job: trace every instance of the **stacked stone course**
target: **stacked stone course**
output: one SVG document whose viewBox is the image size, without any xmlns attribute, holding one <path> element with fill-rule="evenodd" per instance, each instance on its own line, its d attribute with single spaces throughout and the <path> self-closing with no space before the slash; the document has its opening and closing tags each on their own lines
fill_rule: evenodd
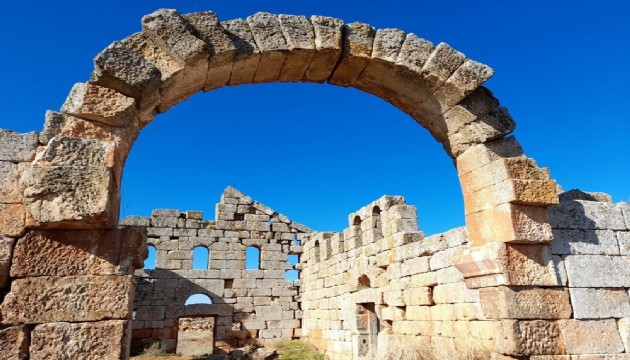
<svg viewBox="0 0 630 360">
<path fill-rule="evenodd" d="M 133 340 L 134 350 L 140 350 L 151 341 L 158 341 L 163 350 L 171 352 L 176 350 L 178 320 L 181 316 L 215 316 L 215 337 L 216 351 L 228 353 L 235 348 L 250 344 L 265 345 L 278 338 L 297 338 L 301 336 L 301 312 L 298 301 L 299 282 L 285 281 L 285 271 L 295 269 L 288 261 L 288 255 L 301 255 L 302 247 L 296 244 L 311 230 L 228 186 L 216 207 L 216 220 L 204 221 L 199 211 L 154 210 L 151 217 L 129 217 L 121 221 L 121 225 L 147 226 L 148 244 L 157 249 L 155 270 L 136 270 L 138 286 L 134 303 Z M 207 269 L 193 269 L 193 249 L 200 246 L 209 250 Z M 260 249 L 260 269 L 246 269 L 246 249 L 249 245 Z M 186 300 L 193 294 L 208 295 L 213 305 L 198 304 L 185 305 Z M 208 352 L 213 350 L 210 343 Z"/>
</svg>

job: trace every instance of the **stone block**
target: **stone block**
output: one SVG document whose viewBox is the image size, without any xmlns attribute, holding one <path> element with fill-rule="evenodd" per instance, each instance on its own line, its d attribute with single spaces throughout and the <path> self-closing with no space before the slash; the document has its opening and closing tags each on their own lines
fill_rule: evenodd
<svg viewBox="0 0 630 360">
<path fill-rule="evenodd" d="M 430 287 L 418 287 L 416 288 L 407 289 L 403 291 L 403 301 L 406 306 L 425 305 L 432 305 L 434 304 L 432 296 L 432 292 Z"/>
<path fill-rule="evenodd" d="M 312 59 L 315 53 L 315 35 L 313 26 L 309 20 L 304 16 L 282 15 L 278 15 L 282 31 L 286 40 L 289 52 L 280 74 L 279 81 L 301 81 L 309 67 Z"/>
<path fill-rule="evenodd" d="M 135 99 L 140 111 L 145 111 L 149 109 L 154 108 L 158 105 L 160 98 L 159 90 L 161 83 L 161 71 L 137 53 L 113 44 L 109 46 L 100 53 L 94 59 L 94 72 L 91 74 L 90 83 L 96 85 L 114 90 L 119 93 Z"/>
<path fill-rule="evenodd" d="M 500 286 L 502 287 L 480 289 L 479 294 L 481 301 L 482 308 L 486 317 L 492 319 L 566 319 L 571 317 L 572 312 L 571 303 L 569 300 L 569 294 L 567 290 L 558 288 L 530 288 L 510 287 Z"/>
<path fill-rule="evenodd" d="M 630 258 L 617 256 L 579 255 L 571 255 L 566 257 L 564 262 L 568 277 L 569 286 L 574 287 L 608 288 L 623 287 L 627 287 L 630 282 Z"/>
<path fill-rule="evenodd" d="M 60 321 L 96 321 L 106 319 L 128 319 L 131 315 L 133 293 L 135 286 L 132 276 L 85 276 L 51 277 L 45 276 L 13 280 L 11 287 L 11 291 L 6 295 L 0 308 L 1 324 L 33 324 Z"/>
<path fill-rule="evenodd" d="M 343 38 L 343 20 L 323 16 L 313 15 L 310 19 L 314 29 L 316 50 L 304 78 L 305 81 L 323 83 L 329 78 L 341 55 Z"/>
<path fill-rule="evenodd" d="M 230 39 L 219 22 L 217 15 L 213 12 L 209 11 L 193 13 L 184 15 L 185 20 L 192 26 L 193 33 L 199 38 L 205 41 L 209 52 L 207 80 L 203 91 L 207 91 L 222 87 L 229 81 L 233 65 L 237 52 L 235 45 Z"/>
<path fill-rule="evenodd" d="M 150 225 L 150 218 L 148 217 L 136 216 L 129 216 L 122 219 L 119 221 L 119 225 L 124 226 L 138 226 L 149 227 Z"/>
<path fill-rule="evenodd" d="M 354 22 L 344 26 L 343 50 L 338 64 L 328 81 L 329 83 L 341 86 L 352 86 L 356 80 L 371 60 L 372 48 L 376 32 L 375 28 L 367 24 L 359 22 Z"/>
<path fill-rule="evenodd" d="M 2 235 L 15 237 L 20 236 L 23 234 L 25 227 L 25 222 L 26 212 L 25 207 L 21 204 L 4 204 L 0 203 L 0 237 Z"/>
<path fill-rule="evenodd" d="M 464 126 L 473 122 L 478 119 L 478 118 L 487 114 L 499 107 L 499 102 L 493 95 L 491 91 L 484 87 L 480 86 L 456 105 L 451 107 L 450 109 L 443 114 L 445 120 L 445 124 L 447 128 L 447 135 L 452 135 L 460 131 Z"/>
<path fill-rule="evenodd" d="M 194 36 L 188 23 L 181 16 L 177 11 L 170 9 L 161 9 L 143 17 L 142 22 L 143 31 L 164 51 L 168 53 L 177 61 L 184 64 L 192 64 L 207 58 L 207 46 L 203 41 Z"/>
<path fill-rule="evenodd" d="M 396 67 L 401 70 L 419 76 L 421 73 L 424 66 L 436 48 L 431 42 L 425 39 L 421 38 L 411 32 L 410 34 L 407 34 L 397 58 L 396 63 Z"/>
<path fill-rule="evenodd" d="M 33 160 L 39 141 L 37 132 L 22 133 L 18 133 L 11 130 L 0 129 L 0 161 L 21 162 L 27 162 Z"/>
<path fill-rule="evenodd" d="M 117 222 L 119 198 L 117 181 L 110 167 L 115 165 L 111 163 L 113 149 L 111 143 L 88 139 L 88 140 L 58 136 L 53 138 L 34 163 L 24 171 L 20 180 L 20 185 L 23 190 L 25 204 L 29 212 L 27 220 L 42 227 L 78 227 L 87 228 L 110 227 Z"/>
<path fill-rule="evenodd" d="M 553 237 L 551 244 L 553 254 L 564 255 L 619 255 L 621 246 L 619 246 L 615 232 L 611 230 L 594 230 L 572 229 L 552 229 Z"/>
<path fill-rule="evenodd" d="M 567 354 L 616 354 L 624 351 L 624 347 L 618 331 L 615 319 L 608 319 L 606 320 L 566 320 L 561 323 L 562 338 L 564 339 Z"/>
<path fill-rule="evenodd" d="M 470 303 L 479 302 L 479 292 L 475 289 L 468 289 L 464 281 L 440 284 L 433 288 L 433 301 L 436 303 L 441 304 Z"/>
<path fill-rule="evenodd" d="M 467 59 L 463 63 L 434 94 L 442 106 L 444 112 L 454 105 L 458 103 L 491 77 L 495 73 L 492 69 L 486 65 Z"/>
<path fill-rule="evenodd" d="M 490 209 L 498 205 L 508 203 L 539 206 L 547 206 L 557 204 L 556 186 L 556 182 L 552 180 L 530 180 L 508 179 L 508 180 L 489 186 L 474 192 L 465 193 L 465 212 L 468 214 L 485 210 Z"/>
<path fill-rule="evenodd" d="M 483 211 L 466 215 L 466 220 L 468 233 L 473 246 L 478 246 L 491 241 L 525 243 L 549 243 L 552 239 L 551 227 L 548 222 L 547 211 L 545 207 L 531 206 L 506 203 Z"/>
<path fill-rule="evenodd" d="M 498 139 L 481 144 L 473 146 L 468 149 L 463 153 L 457 156 L 456 163 L 460 180 L 463 175 L 489 164 L 490 163 L 503 158 L 515 158 L 523 156 L 523 150 L 514 136 L 504 138 Z"/>
<path fill-rule="evenodd" d="M 565 354 L 565 345 L 561 335 L 560 327 L 557 322 L 544 320 L 529 320 L 525 321 L 511 320 L 501 320 L 500 325 L 500 329 L 495 340 L 494 351 L 515 356 L 548 355 Z"/>
<path fill-rule="evenodd" d="M 278 80 L 288 52 L 288 46 L 284 36 L 277 16 L 266 12 L 259 12 L 246 18 L 249 25 L 257 45 L 261 53 L 260 60 L 253 81 L 254 83 L 273 82 Z"/>
<path fill-rule="evenodd" d="M 549 208 L 549 218 L 550 222 L 554 228 L 563 229 L 582 229 L 589 230 L 600 229 L 625 230 L 626 228 L 622 211 L 622 207 L 603 202 L 575 200 L 562 203 L 558 205 Z"/>
<path fill-rule="evenodd" d="M 16 326 L 0 329 L 0 360 L 25 360 L 29 359 L 29 345 L 30 335 L 26 326 Z"/>
<path fill-rule="evenodd" d="M 557 273 L 549 247 L 542 245 L 531 245 L 491 243 L 484 245 L 463 250 L 455 256 L 453 262 L 455 267 L 463 274 L 469 288 L 489 287 L 503 285 L 532 286 L 559 286 L 561 281 Z"/>
<path fill-rule="evenodd" d="M 126 321 L 103 321 L 101 322 L 77 323 L 61 322 L 39 325 L 34 328 L 31 334 L 30 360 L 59 359 L 71 360 L 89 358 L 107 360 L 117 360 L 126 358 L 129 353 L 130 324 Z"/>
<path fill-rule="evenodd" d="M 434 92 L 445 84 L 446 82 L 451 76 L 465 61 L 465 56 L 445 43 L 439 43 L 433 52 L 426 61 L 422 68 L 421 73 L 427 86 Z"/>
<path fill-rule="evenodd" d="M 488 113 L 461 127 L 459 131 L 449 136 L 444 148 L 452 157 L 457 157 L 465 152 L 469 148 L 477 144 L 481 144 L 504 137 L 514 131 L 516 125 L 507 109 L 503 108 L 498 108 Z"/>
<path fill-rule="evenodd" d="M 159 48 L 177 63 L 176 70 L 169 77 L 163 70 L 160 105 L 158 110 L 162 112 L 178 102 L 186 98 L 200 90 L 205 86 L 208 69 L 208 51 L 206 43 L 194 36 L 190 25 L 174 9 L 160 9 L 151 14 L 144 16 L 142 20 L 143 33 Z"/>
<path fill-rule="evenodd" d="M 18 185 L 19 183 L 19 170 L 18 165 L 10 162 L 0 161 L 0 203 L 22 203 L 22 195 Z"/>
<path fill-rule="evenodd" d="M 574 312 L 574 318 L 579 319 L 595 319 L 618 318 L 630 317 L 630 297 L 625 289 L 586 288 L 570 288 L 571 300 Z"/>
<path fill-rule="evenodd" d="M 235 19 L 229 21 L 221 22 L 223 28 L 237 50 L 234 64 L 228 84 L 233 85 L 252 83 L 256 72 L 261 55 L 249 25 L 244 19 Z"/>
<path fill-rule="evenodd" d="M 99 122 L 109 125 L 120 127 L 137 126 L 138 122 L 138 112 L 135 104 L 135 100 L 111 89 L 95 85 L 83 83 L 78 83 L 74 85 L 61 109 L 62 112 L 81 118 Z"/>
<path fill-rule="evenodd" d="M 13 253 L 13 259 L 11 269 L 11 276 L 15 278 L 43 276 L 109 275 L 132 275 L 136 268 L 141 266 L 144 256 L 145 247 L 141 245 L 145 243 L 144 229 L 130 227 L 119 230 L 104 231 L 94 230 L 80 230 L 30 231 L 22 238 L 18 240 Z"/>
</svg>

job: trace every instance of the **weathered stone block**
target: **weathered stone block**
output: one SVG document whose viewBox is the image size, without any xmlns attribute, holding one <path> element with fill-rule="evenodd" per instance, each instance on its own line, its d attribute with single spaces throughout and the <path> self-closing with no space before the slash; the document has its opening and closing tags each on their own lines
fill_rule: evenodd
<svg viewBox="0 0 630 360">
<path fill-rule="evenodd" d="M 547 206 L 557 204 L 556 183 L 554 180 L 529 180 L 509 179 L 500 183 L 489 186 L 474 192 L 465 192 L 465 212 L 468 214 L 481 211 L 486 210 L 501 204 L 508 203 L 539 206 Z"/>
<path fill-rule="evenodd" d="M 25 169 L 20 181 L 29 215 L 28 221 L 43 227 L 59 227 L 63 226 L 87 228 L 111 227 L 117 220 L 119 198 L 117 189 L 118 183 L 111 170 L 112 144 L 95 140 L 86 140 L 59 136 L 52 139 L 45 150 L 41 153 L 31 167 Z"/>
<path fill-rule="evenodd" d="M 15 132 L 11 130 L 0 129 L 0 161 L 25 162 L 33 160 L 38 143 L 38 135 L 36 132 L 24 133 L 24 134 Z"/>
<path fill-rule="evenodd" d="M 249 25 L 244 19 L 235 19 L 230 21 L 220 22 L 226 33 L 236 49 L 236 56 L 230 79 L 228 85 L 248 84 L 253 82 L 261 55 L 260 50 L 257 46 L 253 35 Z"/>
<path fill-rule="evenodd" d="M 443 110 L 446 111 L 463 99 L 491 77 L 494 73 L 492 69 L 486 65 L 467 59 L 463 63 L 434 94 L 442 106 Z"/>
<path fill-rule="evenodd" d="M 18 165 L 10 162 L 0 161 L 0 203 L 22 203 L 22 195 L 18 185 L 19 183 L 19 172 Z"/>
<path fill-rule="evenodd" d="M 367 24 L 358 22 L 354 22 L 344 26 L 343 51 L 338 64 L 328 81 L 331 84 L 342 86 L 352 86 L 356 80 L 371 60 L 372 48 L 376 32 L 375 28 Z"/>
<path fill-rule="evenodd" d="M 569 286 L 574 287 L 590 287 L 594 288 L 617 287 L 627 287 L 630 282 L 630 258 L 617 256 L 578 255 L 570 255 L 565 258 L 565 265 L 568 277 Z"/>
<path fill-rule="evenodd" d="M 487 165 L 499 159 L 519 157 L 523 154 L 523 150 L 515 138 L 512 136 L 510 137 L 494 140 L 486 143 L 473 146 L 457 157 L 456 161 L 458 172 L 461 180 L 462 175 L 466 174 L 472 171 Z"/>
<path fill-rule="evenodd" d="M 343 37 L 342 31 L 343 25 L 343 20 L 333 18 L 314 15 L 310 19 L 314 29 L 316 51 L 308 69 L 304 77 L 304 81 L 315 82 L 324 82 L 329 78 L 338 61 L 341 54 Z"/>
<path fill-rule="evenodd" d="M 547 212 L 545 207 L 539 207 L 506 203 L 487 210 L 466 215 L 466 219 L 467 227 L 472 245 L 477 246 L 492 241 L 507 242 L 530 243 L 546 243 L 552 240 L 551 228 L 548 222 Z"/>
<path fill-rule="evenodd" d="M 278 15 L 282 31 L 287 43 L 289 52 L 282 69 L 279 79 L 279 81 L 301 81 L 309 67 L 312 59 L 315 53 L 315 35 L 313 26 L 309 20 L 304 16 L 282 15 Z"/>
<path fill-rule="evenodd" d="M 614 319 L 606 320 L 566 320 L 561 323 L 562 338 L 564 339 L 567 354 L 616 354 L 624 351 L 624 347 L 619 334 L 616 323 Z"/>
<path fill-rule="evenodd" d="M 570 318 L 572 313 L 571 304 L 568 291 L 564 289 L 542 288 L 528 288 L 510 287 L 500 286 L 502 287 L 480 289 L 479 292 L 481 303 L 485 316 L 492 319 L 563 319 Z"/>
<path fill-rule="evenodd" d="M 237 50 L 219 22 L 217 15 L 213 12 L 209 11 L 201 12 L 183 15 L 184 17 L 192 27 L 193 33 L 199 38 L 206 42 L 210 56 L 208 60 L 208 71 L 206 84 L 203 91 L 207 91 L 224 86 L 229 80 Z"/>
<path fill-rule="evenodd" d="M 25 220 L 26 212 L 25 207 L 21 204 L 4 204 L 0 203 L 0 237 L 2 235 L 15 237 L 19 236 L 24 232 L 25 226 Z"/>
<path fill-rule="evenodd" d="M 603 202 L 575 200 L 562 203 L 549 209 L 549 218 L 550 222 L 554 228 L 565 229 L 583 229 L 588 230 L 601 229 L 626 230 L 622 209 L 622 207 Z"/>
<path fill-rule="evenodd" d="M 170 9 L 161 9 L 143 17 L 142 22 L 143 31 L 164 51 L 168 53 L 177 61 L 184 64 L 193 64 L 200 60 L 205 60 L 207 57 L 207 47 L 205 43 L 193 35 L 190 26 L 181 16 L 177 11 Z"/>
<path fill-rule="evenodd" d="M 61 109 L 62 112 L 82 118 L 120 127 L 136 126 L 138 122 L 138 112 L 133 98 L 124 95 L 114 90 L 107 88 L 90 84 L 78 83 L 74 85 Z"/>
<path fill-rule="evenodd" d="M 22 238 L 18 240 L 13 253 L 13 259 L 11 269 L 11 276 L 15 278 L 43 276 L 109 275 L 132 275 L 135 269 L 141 266 L 145 253 L 145 230 L 140 228 L 129 227 L 119 230 L 106 231 L 92 230 L 66 231 L 62 230 L 50 231 L 30 231 Z"/>
<path fill-rule="evenodd" d="M 491 91 L 484 87 L 481 86 L 467 96 L 456 105 L 451 107 L 450 109 L 443 114 L 447 130 L 447 135 L 452 135 L 460 131 L 464 126 L 473 122 L 478 118 L 487 114 L 499 107 L 499 102 L 493 95 Z"/>
<path fill-rule="evenodd" d="M 277 16 L 266 12 L 260 12 L 248 17 L 247 20 L 261 55 L 257 70 L 253 80 L 254 83 L 271 82 L 277 81 L 288 53 L 288 46 L 284 36 Z"/>
<path fill-rule="evenodd" d="M 448 78 L 465 62 L 465 56 L 445 43 L 439 43 L 425 63 L 422 69 L 421 73 L 428 87 L 434 92 L 447 82 Z"/>
<path fill-rule="evenodd" d="M 29 355 L 28 351 L 30 338 L 28 329 L 24 326 L 17 326 L 0 329 L 0 360 L 25 360 L 29 359 Z"/>
<path fill-rule="evenodd" d="M 490 243 L 485 245 L 463 250 L 455 256 L 453 261 L 454 265 L 464 276 L 469 288 L 489 287 L 503 285 L 511 285 L 526 286 L 530 285 L 543 286 L 559 286 L 561 281 L 556 271 L 549 247 L 542 245 L 529 245 Z"/>
<path fill-rule="evenodd" d="M 540 320 L 521 321 L 513 320 L 501 320 L 501 329 L 495 340 L 494 350 L 500 353 L 518 356 L 561 354 L 565 354 L 565 345 L 561 335 L 560 327 L 557 322 L 552 321 Z"/>
<path fill-rule="evenodd" d="M 135 99 L 140 111 L 144 111 L 148 109 L 156 107 L 159 102 L 160 97 L 159 90 L 161 83 L 161 71 L 137 53 L 114 44 L 109 46 L 100 53 L 94 59 L 94 65 L 95 69 L 90 78 L 90 83 L 103 87 L 108 88 Z"/>
<path fill-rule="evenodd" d="M 572 229 L 552 229 L 553 239 L 551 243 L 552 253 L 560 255 L 619 255 L 620 246 L 617 241 L 617 237 L 614 231 L 610 230 L 594 230 Z"/>
<path fill-rule="evenodd" d="M 70 360 L 91 358 L 89 359 L 117 360 L 126 358 L 129 353 L 129 345 L 130 327 L 128 321 L 104 321 L 102 322 L 78 323 L 69 323 L 61 322 L 39 325 L 35 327 L 31 334 L 30 359 L 35 360 L 65 359 Z"/>
<path fill-rule="evenodd" d="M 580 288 L 570 288 L 571 300 L 574 311 L 574 317 L 577 319 L 594 319 L 617 318 L 630 317 L 630 297 L 625 289 Z"/>
<path fill-rule="evenodd" d="M 96 321 L 106 319 L 127 319 L 131 317 L 132 301 L 135 285 L 132 276 L 85 276 L 51 277 L 46 276 L 13 280 L 11 290 L 5 297 L 0 309 L 1 319 L 0 324 L 33 324 L 60 321 Z"/>
</svg>

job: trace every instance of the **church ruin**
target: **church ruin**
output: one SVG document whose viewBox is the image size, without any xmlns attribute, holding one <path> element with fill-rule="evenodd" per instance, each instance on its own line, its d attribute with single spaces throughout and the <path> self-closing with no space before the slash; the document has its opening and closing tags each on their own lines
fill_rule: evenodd
<svg viewBox="0 0 630 360">
<path fill-rule="evenodd" d="M 245 19 L 222 21 L 212 11 L 185 15 L 164 8 L 142 18 L 143 31 L 111 44 L 96 56 L 90 81 L 74 85 L 60 112 L 48 111 L 42 132 L 22 134 L 0 129 L 0 359 L 128 359 L 131 346 L 157 340 L 164 349 L 177 351 L 178 341 L 194 348 L 200 339 L 213 342 L 217 352 L 252 342 L 264 343 L 279 338 L 301 338 L 310 342 L 332 359 L 358 359 L 376 351 L 385 351 L 392 342 L 424 341 L 434 346 L 464 341 L 489 345 L 495 359 L 573 360 L 630 359 L 630 206 L 626 203 L 613 204 L 605 194 L 574 191 L 558 194 L 556 182 L 526 154 L 512 135 L 515 122 L 483 83 L 494 73 L 489 67 L 469 59 L 443 42 L 436 45 L 416 35 L 322 16 L 311 17 L 257 13 Z M 156 116 L 201 90 L 208 91 L 225 86 L 280 81 L 325 83 L 356 88 L 386 100 L 426 128 L 454 161 L 464 197 L 466 227 L 427 237 L 418 230 L 416 211 L 402 197 L 386 196 L 350 215 L 347 229 L 340 233 L 316 233 L 229 187 L 223 195 L 214 221 L 205 221 L 198 212 L 156 211 L 151 218 L 119 219 L 120 183 L 126 157 L 140 130 Z M 192 252 L 198 245 L 209 250 L 208 270 L 192 269 Z M 259 250 L 259 269 L 245 270 L 243 260 L 249 246 Z M 156 270 L 140 270 L 147 255 L 147 241 L 157 249 Z M 190 295 L 206 296 L 211 303 L 184 305 Z M 284 280 L 287 269 L 301 272 L 297 283 Z M 285 257 L 298 255 L 300 261 L 294 266 Z"/>
</svg>

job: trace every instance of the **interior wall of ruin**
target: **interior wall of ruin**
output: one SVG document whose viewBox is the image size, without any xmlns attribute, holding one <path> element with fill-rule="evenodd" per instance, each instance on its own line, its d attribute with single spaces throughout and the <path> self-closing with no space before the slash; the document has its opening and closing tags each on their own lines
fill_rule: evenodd
<svg viewBox="0 0 630 360">
<path fill-rule="evenodd" d="M 157 249 L 156 269 L 137 270 L 135 276 L 138 284 L 135 296 L 132 341 L 132 349 L 137 352 L 156 340 L 162 349 L 173 353 L 177 347 L 178 318 L 197 316 L 215 317 L 215 352 L 227 353 L 236 348 L 249 344 L 264 345 L 278 338 L 289 339 L 300 337 L 301 315 L 298 300 L 299 282 L 285 280 L 285 273 L 295 267 L 287 261 L 290 255 L 300 256 L 302 249 L 297 243 L 310 230 L 228 186 L 216 208 L 216 220 L 204 221 L 199 211 L 154 210 L 151 217 L 129 217 L 121 221 L 122 225 L 146 226 L 149 244 Z M 193 250 L 198 247 L 208 249 L 207 269 L 193 269 Z M 258 269 L 246 269 L 246 247 L 257 247 L 260 256 Z M 212 304 L 185 305 L 188 298 L 195 294 L 203 294 L 211 299 Z M 207 344 L 208 353 L 213 351 L 212 344 Z"/>
<path fill-rule="evenodd" d="M 426 237 L 418 228 L 416 207 L 406 205 L 404 198 L 385 196 L 349 216 L 349 227 L 341 233 L 317 233 L 309 237 L 305 245 L 302 279 L 303 336 L 333 359 L 352 359 L 367 358 L 379 352 L 387 352 L 390 346 L 408 346 L 418 342 L 423 344 L 454 342 L 475 342 L 479 347 L 490 346 L 498 325 L 497 321 L 484 317 L 477 289 L 468 289 L 462 275 L 453 265 L 453 258 L 458 251 L 469 246 L 468 237 L 464 228 L 457 228 L 444 233 Z M 365 309 L 367 304 L 368 314 L 376 319 L 366 321 Z"/>
</svg>

